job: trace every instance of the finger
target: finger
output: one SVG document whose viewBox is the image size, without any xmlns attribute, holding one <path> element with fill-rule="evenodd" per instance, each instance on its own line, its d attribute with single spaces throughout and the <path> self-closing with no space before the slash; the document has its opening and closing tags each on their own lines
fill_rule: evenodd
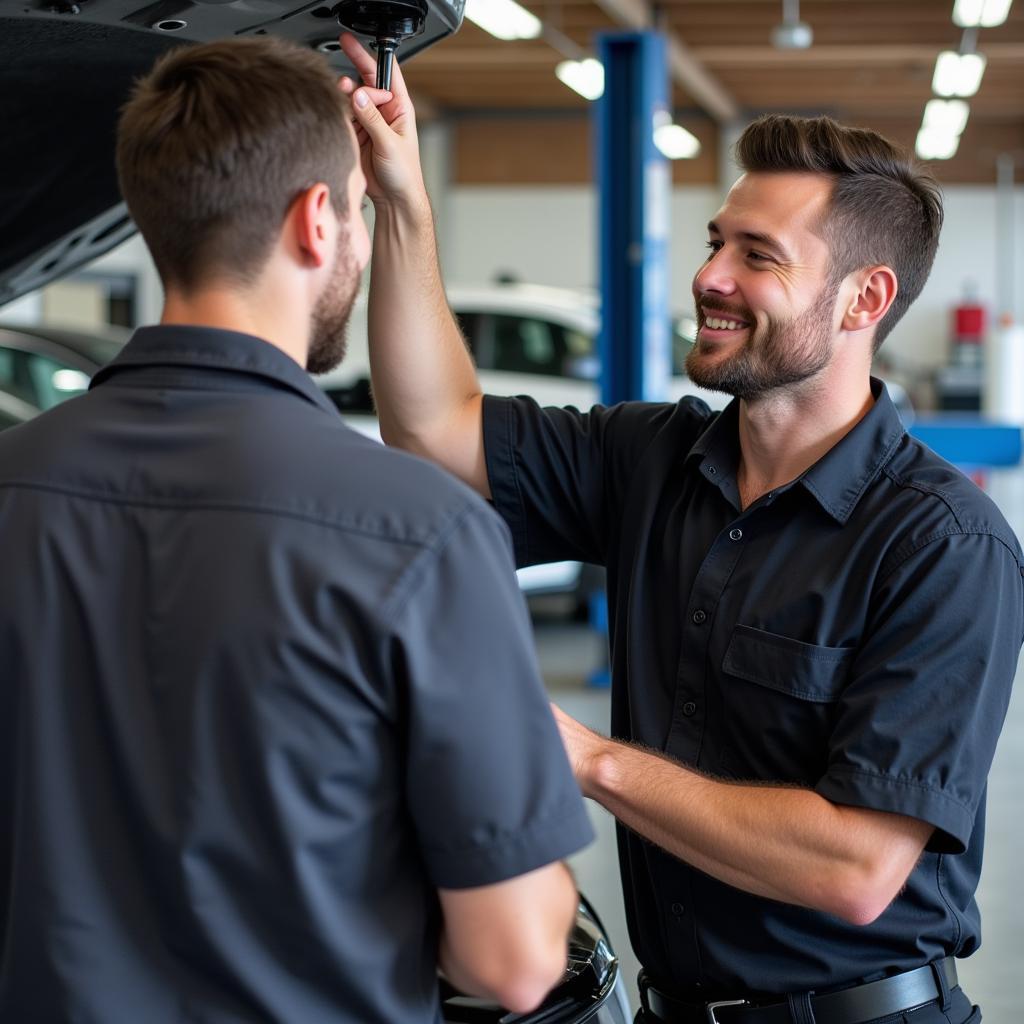
<svg viewBox="0 0 1024 1024">
<path fill-rule="evenodd" d="M 378 107 L 388 103 L 393 99 L 393 94 L 390 90 L 380 89 L 374 87 L 364 86 L 363 90 L 369 97 L 370 101 Z"/>
<path fill-rule="evenodd" d="M 353 96 L 353 109 L 361 128 L 365 131 L 373 145 L 375 152 L 379 155 L 384 155 L 393 143 L 395 135 L 380 111 L 373 103 L 369 101 L 368 90 L 361 87 Z"/>
<path fill-rule="evenodd" d="M 365 85 L 372 86 L 377 82 L 376 74 L 377 66 L 376 59 L 359 41 L 352 33 L 346 32 L 340 36 L 340 43 L 343 51 L 360 74 Z M 408 99 L 409 94 L 399 62 L 396 58 L 392 65 L 392 73 L 391 92 L 394 100 Z"/>
<path fill-rule="evenodd" d="M 389 103 L 393 98 L 393 93 L 389 90 L 375 88 L 377 87 L 364 86 L 364 87 L 372 102 L 379 106 Z M 338 86 L 344 94 L 351 96 L 352 94 L 359 85 L 354 80 L 347 76 L 342 76 L 338 82 Z"/>
<path fill-rule="evenodd" d="M 373 85 L 376 81 L 376 60 L 364 47 L 352 33 L 346 32 L 341 34 L 339 41 L 343 51 L 362 78 L 365 85 Z"/>
</svg>

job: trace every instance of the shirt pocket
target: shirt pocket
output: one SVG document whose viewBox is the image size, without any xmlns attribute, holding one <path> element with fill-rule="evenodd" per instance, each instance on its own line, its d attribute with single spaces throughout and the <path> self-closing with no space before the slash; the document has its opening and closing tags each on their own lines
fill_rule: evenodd
<svg viewBox="0 0 1024 1024">
<path fill-rule="evenodd" d="M 725 750 L 723 761 L 728 774 L 745 778 L 797 782 L 813 786 L 826 771 L 831 732 L 855 652 L 854 648 L 834 647 L 810 644 L 754 627 L 736 625 L 722 662 L 722 695 L 725 714 Z"/>
</svg>

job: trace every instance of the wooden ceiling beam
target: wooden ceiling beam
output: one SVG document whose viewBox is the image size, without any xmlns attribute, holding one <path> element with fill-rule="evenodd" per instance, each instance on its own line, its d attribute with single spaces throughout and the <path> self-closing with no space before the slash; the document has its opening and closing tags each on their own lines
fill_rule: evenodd
<svg viewBox="0 0 1024 1024">
<path fill-rule="evenodd" d="M 804 50 L 779 50 L 770 46 L 747 46 L 693 47 L 692 55 L 702 63 L 723 67 L 763 67 L 768 68 L 789 67 L 793 68 L 844 65 L 862 67 L 867 65 L 921 63 L 933 63 L 940 50 L 937 46 L 900 44 L 894 45 L 876 44 L 870 47 L 841 45 L 816 45 Z M 991 44 L 980 51 L 990 63 L 1009 61 L 1024 61 L 1024 43 Z"/>
<path fill-rule="evenodd" d="M 737 120 L 740 115 L 740 110 L 734 99 L 725 88 L 672 32 L 664 32 L 667 38 L 668 62 L 672 76 L 701 107 L 717 121 L 726 122 Z M 595 4 L 618 23 L 635 30 L 646 30 L 654 27 L 653 11 L 645 0 L 595 0 Z"/>
</svg>

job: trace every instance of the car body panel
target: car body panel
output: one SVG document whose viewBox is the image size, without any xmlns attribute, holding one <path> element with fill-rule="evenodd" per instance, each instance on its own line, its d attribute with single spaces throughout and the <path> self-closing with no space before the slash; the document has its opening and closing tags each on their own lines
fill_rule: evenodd
<svg viewBox="0 0 1024 1024">
<path fill-rule="evenodd" d="M 157 57 L 180 44 L 271 33 L 317 49 L 336 46 L 340 28 L 332 0 L 319 4 L 301 0 L 240 0 L 233 2 L 171 0 L 0 0 L 0 122 L 4 127 L 5 151 L 18 157 L 0 161 L 0 306 L 98 257 L 136 231 L 119 194 L 113 156 L 117 115 L 136 79 L 146 73 Z M 465 0 L 428 0 L 424 31 L 400 44 L 399 55 L 403 61 L 455 31 L 461 23 Z M 323 56 L 339 75 L 354 72 L 343 53 L 334 48 Z"/>
</svg>

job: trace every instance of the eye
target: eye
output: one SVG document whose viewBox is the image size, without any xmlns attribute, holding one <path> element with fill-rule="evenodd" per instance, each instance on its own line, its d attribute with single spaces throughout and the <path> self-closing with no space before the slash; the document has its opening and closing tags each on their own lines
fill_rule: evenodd
<svg viewBox="0 0 1024 1024">
<path fill-rule="evenodd" d="M 752 249 L 747 255 L 748 259 L 757 262 L 768 262 L 771 258 Z"/>
<path fill-rule="evenodd" d="M 722 248 L 723 243 L 719 240 L 709 240 L 705 243 L 705 247 L 710 251 L 707 258 L 710 259 Z"/>
</svg>

